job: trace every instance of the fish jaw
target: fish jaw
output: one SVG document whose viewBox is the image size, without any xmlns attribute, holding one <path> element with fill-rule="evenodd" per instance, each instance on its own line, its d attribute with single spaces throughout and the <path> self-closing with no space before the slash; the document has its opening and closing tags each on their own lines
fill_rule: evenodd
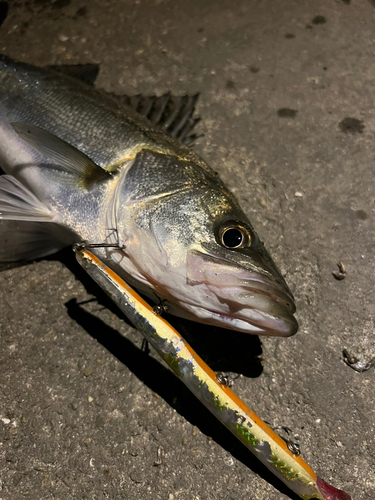
<svg viewBox="0 0 375 500">
<path fill-rule="evenodd" d="M 289 337 L 298 331 L 298 324 L 293 315 L 295 311 L 295 305 L 293 297 L 287 286 L 279 280 L 275 281 L 257 271 L 246 269 L 220 259 L 212 257 L 198 251 L 189 251 L 187 259 L 187 280 L 190 286 L 194 287 L 192 294 L 201 296 L 201 305 L 185 304 L 189 311 L 199 317 L 201 322 L 208 323 L 234 330 L 261 335 Z"/>
<path fill-rule="evenodd" d="M 286 337 L 293 336 L 298 330 L 298 323 L 294 316 L 286 310 L 281 311 L 277 314 L 270 312 L 263 312 L 258 310 L 250 303 L 237 312 L 220 312 L 220 309 L 224 309 L 225 299 L 218 299 L 217 303 L 218 307 L 214 308 L 215 301 L 211 300 L 211 309 L 193 304 L 186 303 L 180 304 L 168 304 L 170 313 L 178 316 L 227 329 L 252 334 L 264 336 L 273 336 Z M 210 290 L 205 289 L 204 293 L 207 298 Z M 270 300 L 269 308 L 272 312 L 273 304 Z"/>
<path fill-rule="evenodd" d="M 257 311 L 247 311 L 247 315 L 243 314 L 242 318 L 231 315 L 209 310 L 195 305 L 185 304 L 179 308 L 177 303 L 171 304 L 167 300 L 168 312 L 174 315 L 194 321 L 227 329 L 255 335 L 266 336 L 288 337 L 294 335 L 298 329 L 298 323 L 292 315 L 289 320 L 286 318 L 277 318 L 270 315 L 260 313 Z"/>
</svg>

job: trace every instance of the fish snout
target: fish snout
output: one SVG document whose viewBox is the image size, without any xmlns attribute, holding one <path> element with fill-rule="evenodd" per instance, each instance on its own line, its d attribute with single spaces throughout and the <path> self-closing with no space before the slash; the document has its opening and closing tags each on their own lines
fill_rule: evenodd
<svg viewBox="0 0 375 500">
<path fill-rule="evenodd" d="M 205 304 L 205 309 L 211 313 L 212 323 L 218 324 L 222 321 L 221 327 L 262 335 L 283 336 L 287 337 L 295 334 L 298 329 L 298 323 L 293 315 L 296 309 L 294 298 L 282 277 L 274 279 L 273 275 L 262 273 L 257 270 L 252 270 L 193 251 L 188 257 L 187 278 L 188 285 L 201 285 L 196 288 L 208 291 L 201 299 L 201 305 Z"/>
<path fill-rule="evenodd" d="M 244 290 L 248 289 L 253 290 L 255 289 L 256 293 L 268 297 L 289 311 L 290 314 L 294 314 L 296 311 L 296 306 L 294 297 L 290 291 L 289 287 L 285 286 L 279 282 L 272 281 L 268 279 L 266 279 L 260 275 L 253 275 L 251 279 L 248 280 L 247 284 L 243 286 Z"/>
<path fill-rule="evenodd" d="M 260 281 L 253 281 L 246 280 L 246 284 L 241 285 L 233 289 L 233 296 L 229 297 L 228 289 L 224 289 L 228 305 L 233 315 L 244 321 L 248 321 L 251 324 L 258 327 L 263 331 L 258 333 L 264 335 L 288 337 L 294 335 L 298 329 L 298 323 L 294 315 L 296 308 L 294 299 L 290 291 L 277 283 L 267 283 Z"/>
</svg>

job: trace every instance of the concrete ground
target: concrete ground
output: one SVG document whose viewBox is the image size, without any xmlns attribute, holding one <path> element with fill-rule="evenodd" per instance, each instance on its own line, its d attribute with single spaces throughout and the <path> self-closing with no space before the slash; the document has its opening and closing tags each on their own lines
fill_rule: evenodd
<svg viewBox="0 0 375 500">
<path fill-rule="evenodd" d="M 118 93 L 200 93 L 199 112 L 204 136 L 196 147 L 232 189 L 289 282 L 297 300 L 300 331 L 294 338 L 284 339 L 252 337 L 175 320 L 175 324 L 215 370 L 239 375 L 233 389 L 253 410 L 272 425 L 291 428 L 289 437 L 300 444 L 303 457 L 322 478 L 350 493 L 355 500 L 375 499 L 375 370 L 357 374 L 343 362 L 343 347 L 366 361 L 375 355 L 375 257 L 374 253 L 375 207 L 374 159 L 375 155 L 375 14 L 373 2 L 362 0 L 215 0 L 91 0 L 11 0 L 8 15 L 0 29 L 0 53 L 37 65 L 95 62 L 101 64 L 97 87 Z M 1 266 L 0 278 L 1 361 L 0 366 L 0 500 L 78 499 L 243 500 L 297 499 L 246 451 L 155 358 L 141 352 L 141 335 L 119 317 L 114 307 L 80 270 L 69 249 L 56 256 L 31 263 Z M 347 278 L 339 282 L 331 275 L 340 259 L 347 268 Z M 165 452 L 162 465 L 155 465 L 159 447 Z"/>
</svg>

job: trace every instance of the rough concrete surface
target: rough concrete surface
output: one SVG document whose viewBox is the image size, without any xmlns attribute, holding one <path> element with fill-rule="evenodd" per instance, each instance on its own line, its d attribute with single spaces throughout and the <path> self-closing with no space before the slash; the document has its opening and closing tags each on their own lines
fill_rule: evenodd
<svg viewBox="0 0 375 500">
<path fill-rule="evenodd" d="M 300 330 L 296 337 L 285 339 L 251 337 L 174 319 L 174 323 L 215 370 L 237 375 L 234 391 L 271 425 L 291 428 L 290 438 L 300 444 L 303 457 L 322 478 L 350 493 L 355 500 L 375 499 L 374 370 L 359 375 L 343 362 L 343 347 L 366 361 L 375 355 L 374 253 L 375 209 L 374 185 L 375 131 L 374 85 L 375 79 L 375 14 L 373 2 L 362 0 L 227 0 L 91 0 L 11 0 L 8 15 L 0 29 L 0 51 L 13 58 L 38 65 L 94 62 L 101 64 L 97 87 L 118 93 L 200 93 L 199 112 L 204 136 L 196 147 L 232 189 L 286 277 L 297 299 Z M 2 266 L 0 274 L 0 348 L 0 499 L 67 499 L 256 500 L 297 499 L 245 450 L 156 359 L 141 350 L 142 338 L 120 315 L 77 265 L 69 249 L 56 256 L 36 262 Z M 340 259 L 347 268 L 347 278 L 339 282 L 331 275 Z M 155 465 L 159 446 L 165 451 L 162 465 Z"/>
</svg>

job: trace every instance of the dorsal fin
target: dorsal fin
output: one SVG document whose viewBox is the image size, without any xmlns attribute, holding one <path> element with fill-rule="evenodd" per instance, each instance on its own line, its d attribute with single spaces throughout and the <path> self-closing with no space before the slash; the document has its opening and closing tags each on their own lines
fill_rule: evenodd
<svg viewBox="0 0 375 500">
<path fill-rule="evenodd" d="M 159 97 L 138 95 L 130 97 L 126 95 L 121 96 L 110 94 L 112 98 L 116 99 L 117 101 L 130 107 L 135 111 L 145 117 L 155 126 L 163 129 L 169 135 L 179 140 L 185 144 L 192 144 L 199 136 L 192 133 L 193 129 L 200 120 L 200 117 L 194 117 L 195 108 L 199 95 L 198 93 L 190 96 L 186 95 L 182 96 L 172 96 L 169 92 Z"/>
<path fill-rule="evenodd" d="M 99 73 L 99 64 L 78 64 L 76 65 L 50 65 L 46 68 L 55 71 L 70 77 L 78 80 L 89 85 L 94 85 L 96 79 Z"/>
</svg>

